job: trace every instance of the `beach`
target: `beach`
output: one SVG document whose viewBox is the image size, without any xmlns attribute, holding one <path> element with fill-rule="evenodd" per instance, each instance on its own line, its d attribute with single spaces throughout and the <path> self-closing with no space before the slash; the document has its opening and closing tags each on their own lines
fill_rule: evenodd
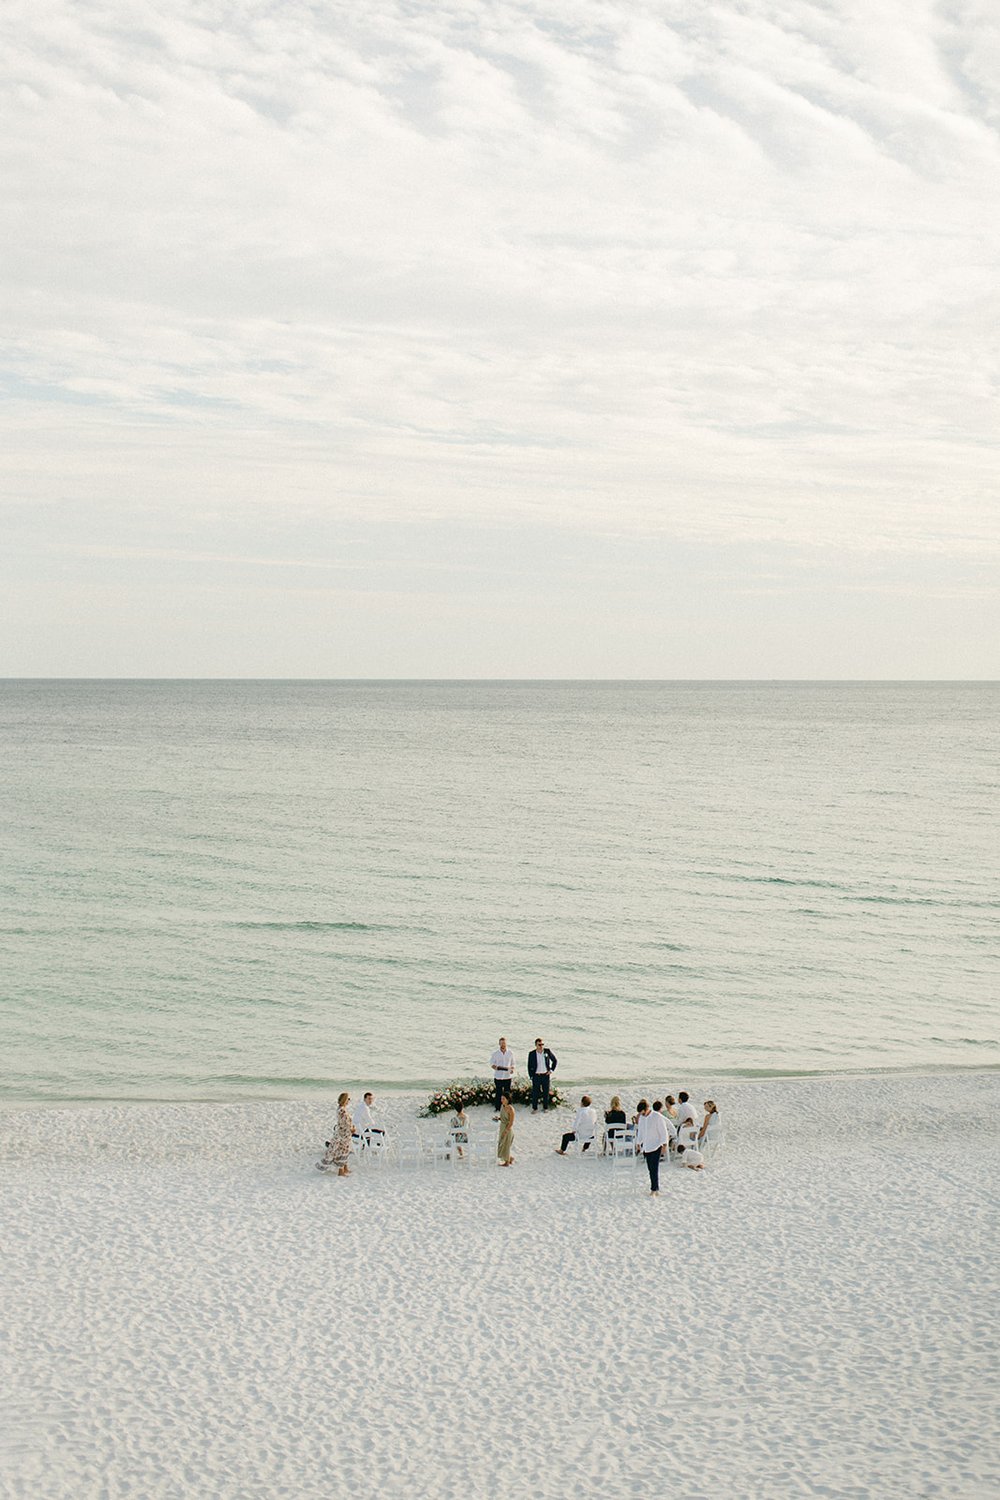
<svg viewBox="0 0 1000 1500">
<path fill-rule="evenodd" d="M 666 1170 L 660 1199 L 649 1198 L 644 1170 L 552 1153 L 573 1115 L 517 1113 L 514 1168 L 455 1165 L 359 1169 L 346 1181 L 315 1172 L 336 1101 L 101 1105 L 0 1111 L 0 1167 L 5 1205 L 1 1336 L 6 1374 L 0 1488 L 14 1500 L 317 1500 L 321 1497 L 466 1497 L 664 1492 L 701 1496 L 987 1497 L 1000 1488 L 996 1434 L 998 1076 L 995 1072 L 762 1080 L 700 1079 L 691 1093 L 718 1101 L 727 1139 L 705 1172 Z M 385 1093 L 375 1106 L 395 1134 L 415 1123 L 421 1096 Z M 444 1137 L 444 1120 L 421 1120 L 428 1135 Z"/>
</svg>

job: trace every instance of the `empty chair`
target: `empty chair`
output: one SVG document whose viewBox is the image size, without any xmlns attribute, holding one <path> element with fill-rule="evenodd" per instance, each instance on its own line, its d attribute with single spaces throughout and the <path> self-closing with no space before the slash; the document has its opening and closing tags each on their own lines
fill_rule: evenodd
<svg viewBox="0 0 1000 1500">
<path fill-rule="evenodd" d="M 399 1159 L 401 1165 L 418 1165 L 422 1162 L 424 1154 L 422 1137 L 418 1133 L 402 1138 L 399 1145 Z"/>
<path fill-rule="evenodd" d="M 476 1131 L 470 1131 L 468 1143 L 465 1147 L 468 1162 L 473 1166 L 494 1164 L 496 1160 L 496 1138 L 491 1134 L 486 1134 Z"/>
</svg>

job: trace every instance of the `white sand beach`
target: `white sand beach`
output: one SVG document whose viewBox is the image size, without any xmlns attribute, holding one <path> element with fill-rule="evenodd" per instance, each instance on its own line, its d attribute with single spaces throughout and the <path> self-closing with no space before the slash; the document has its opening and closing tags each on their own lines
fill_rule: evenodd
<svg viewBox="0 0 1000 1500">
<path fill-rule="evenodd" d="M 335 1102 L 38 1108 L 0 1111 L 4 1211 L 2 1304 L 3 1388 L 0 1492 L 14 1500 L 318 1500 L 322 1497 L 501 1500 L 508 1492 L 542 1497 L 665 1494 L 699 1497 L 986 1497 L 1000 1493 L 997 1422 L 999 1074 L 700 1083 L 692 1092 L 719 1102 L 728 1139 L 706 1172 L 666 1171 L 661 1198 L 649 1199 L 644 1170 L 552 1153 L 572 1114 L 517 1115 L 516 1166 L 362 1169 L 344 1181 L 314 1171 Z M 413 1122 L 421 1099 L 386 1095 L 377 1104 L 391 1130 Z"/>
</svg>

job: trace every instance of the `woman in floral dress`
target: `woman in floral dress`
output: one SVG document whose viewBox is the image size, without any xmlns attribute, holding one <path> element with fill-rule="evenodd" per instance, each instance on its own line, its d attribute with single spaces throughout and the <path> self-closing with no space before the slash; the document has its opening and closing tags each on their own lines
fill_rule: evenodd
<svg viewBox="0 0 1000 1500">
<path fill-rule="evenodd" d="M 319 1169 L 325 1171 L 334 1166 L 338 1169 L 337 1175 L 343 1177 L 351 1174 L 347 1164 L 350 1150 L 353 1127 L 348 1108 L 350 1097 L 348 1092 L 339 1094 L 337 1122 L 323 1158 L 316 1164 Z"/>
<path fill-rule="evenodd" d="M 514 1161 L 512 1151 L 515 1111 L 508 1096 L 504 1096 L 500 1112 L 500 1125 L 497 1152 L 498 1160 L 502 1166 L 510 1166 Z"/>
</svg>

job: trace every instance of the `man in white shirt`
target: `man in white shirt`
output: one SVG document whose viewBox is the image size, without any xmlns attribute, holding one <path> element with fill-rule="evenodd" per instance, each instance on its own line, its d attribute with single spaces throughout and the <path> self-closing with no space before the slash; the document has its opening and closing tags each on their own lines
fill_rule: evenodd
<svg viewBox="0 0 1000 1500">
<path fill-rule="evenodd" d="M 637 1129 L 637 1145 L 645 1160 L 650 1180 L 650 1193 L 655 1196 L 659 1194 L 659 1170 L 661 1157 L 668 1144 L 669 1136 L 666 1120 L 662 1112 L 662 1102 L 657 1100 L 651 1111 L 647 1101 L 641 1100 L 639 1106 L 639 1115 Z"/>
<path fill-rule="evenodd" d="M 597 1115 L 589 1095 L 583 1095 L 581 1101 L 581 1105 L 576 1114 L 573 1129 L 563 1135 L 561 1147 L 556 1149 L 556 1154 L 565 1155 L 569 1143 L 574 1140 L 580 1141 L 582 1153 L 587 1151 L 594 1141 L 596 1135 Z"/>
<path fill-rule="evenodd" d="M 678 1127 L 684 1124 L 688 1123 L 694 1126 L 696 1130 L 700 1128 L 701 1120 L 701 1113 L 690 1100 L 689 1095 L 685 1092 L 681 1092 L 678 1097 L 677 1118 Z"/>
<path fill-rule="evenodd" d="M 362 1100 L 356 1105 L 352 1114 L 353 1136 L 368 1140 L 373 1135 L 382 1137 L 385 1133 L 383 1129 L 375 1125 L 371 1109 L 374 1099 L 373 1093 L 369 1091 L 365 1093 Z"/>
<path fill-rule="evenodd" d="M 490 1065 L 493 1071 L 495 1100 L 494 1104 L 495 1118 L 499 1118 L 500 1103 L 503 1097 L 510 1097 L 511 1086 L 515 1071 L 515 1063 L 513 1053 L 508 1049 L 506 1037 L 500 1037 L 498 1047 L 491 1056 Z"/>
</svg>

